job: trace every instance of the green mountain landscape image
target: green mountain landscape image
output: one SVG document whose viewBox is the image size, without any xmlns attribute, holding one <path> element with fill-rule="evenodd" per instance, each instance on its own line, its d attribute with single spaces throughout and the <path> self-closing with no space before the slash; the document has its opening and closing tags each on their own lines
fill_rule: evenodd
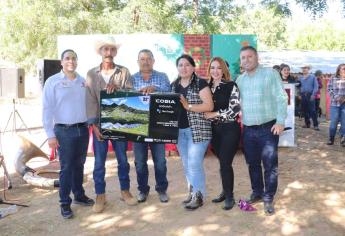
<svg viewBox="0 0 345 236">
<path fill-rule="evenodd" d="M 125 104 L 118 105 L 114 103 L 107 105 L 102 102 L 101 117 L 101 126 L 103 130 L 108 131 L 124 132 L 133 134 L 140 135 L 148 136 L 149 118 L 149 111 L 135 108 Z"/>
</svg>

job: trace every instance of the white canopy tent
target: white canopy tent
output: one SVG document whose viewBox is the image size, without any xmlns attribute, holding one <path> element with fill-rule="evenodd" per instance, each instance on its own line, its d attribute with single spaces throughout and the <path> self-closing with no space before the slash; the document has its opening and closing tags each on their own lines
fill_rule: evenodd
<svg viewBox="0 0 345 236">
<path fill-rule="evenodd" d="M 272 67 L 275 65 L 279 65 L 282 63 L 288 64 L 291 68 L 291 72 L 296 73 L 301 72 L 301 66 L 308 64 L 312 66 L 311 72 L 315 72 L 316 70 L 320 70 L 324 73 L 329 74 L 334 74 L 338 65 L 345 62 L 345 52 L 319 51 L 312 51 L 290 50 L 282 50 L 278 51 L 259 51 L 259 60 L 261 64 L 265 67 Z"/>
</svg>

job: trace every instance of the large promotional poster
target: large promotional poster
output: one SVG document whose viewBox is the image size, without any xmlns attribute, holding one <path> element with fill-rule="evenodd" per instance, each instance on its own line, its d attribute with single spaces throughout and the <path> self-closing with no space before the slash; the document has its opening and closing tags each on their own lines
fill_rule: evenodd
<svg viewBox="0 0 345 236">
<path fill-rule="evenodd" d="M 285 121 L 285 126 L 284 131 L 281 135 L 279 139 L 279 146 L 282 147 L 294 147 L 295 145 L 295 84 L 284 84 L 284 88 L 287 93 L 288 97 L 287 117 Z"/>
<path fill-rule="evenodd" d="M 101 92 L 100 111 L 100 116 L 101 132 L 104 138 L 108 139 L 125 140 L 140 142 L 169 143 L 177 144 L 178 130 L 178 117 L 180 109 L 179 95 L 174 93 L 160 93 L 145 95 L 136 92 L 120 91 L 110 94 L 103 91 Z"/>
</svg>

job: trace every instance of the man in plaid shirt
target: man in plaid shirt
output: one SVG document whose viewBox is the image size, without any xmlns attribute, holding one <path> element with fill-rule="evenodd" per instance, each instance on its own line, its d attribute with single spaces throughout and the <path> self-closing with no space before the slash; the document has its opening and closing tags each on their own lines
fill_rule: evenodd
<svg viewBox="0 0 345 236">
<path fill-rule="evenodd" d="M 135 157 L 135 163 L 137 175 L 138 188 L 139 192 L 138 197 L 138 202 L 145 202 L 147 198 L 150 188 L 148 184 L 148 168 L 147 164 L 148 156 L 148 146 L 150 148 L 154 164 L 156 184 L 155 189 L 158 193 L 161 202 L 168 202 L 169 198 L 166 192 L 168 187 L 167 172 L 165 154 L 165 144 L 149 143 L 145 143 L 133 142 L 133 149 Z M 148 94 L 154 92 L 170 92 L 170 83 L 166 74 L 152 69 L 155 61 L 153 54 L 149 49 L 142 49 L 138 55 L 138 63 L 140 71 L 136 73 L 132 76 L 134 89 L 143 93 L 144 94 Z"/>
<path fill-rule="evenodd" d="M 258 55 L 256 49 L 250 46 L 245 46 L 240 51 L 240 55 L 241 65 L 245 71 L 236 81 L 240 90 L 243 130 L 243 143 L 245 158 L 248 166 L 252 189 L 252 193 L 246 202 L 253 203 L 260 201 L 264 201 L 264 210 L 267 215 L 274 214 L 273 200 L 277 189 L 278 181 L 278 149 L 279 135 L 283 133 L 285 120 L 287 113 L 287 95 L 283 87 L 281 79 L 278 73 L 274 70 L 270 68 L 263 68 L 258 62 Z M 264 170 L 263 175 L 262 166 Z"/>
</svg>

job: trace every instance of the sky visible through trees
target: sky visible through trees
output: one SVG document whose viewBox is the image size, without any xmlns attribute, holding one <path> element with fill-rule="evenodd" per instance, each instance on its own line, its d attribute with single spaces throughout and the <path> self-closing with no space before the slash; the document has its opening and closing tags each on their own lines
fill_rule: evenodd
<svg viewBox="0 0 345 236">
<path fill-rule="evenodd" d="M 31 72 L 35 71 L 37 58 L 57 58 L 57 36 L 63 34 L 117 34 L 142 32 L 151 33 L 225 34 L 257 34 L 259 50 L 271 50 L 284 48 L 312 50 L 326 50 L 341 51 L 345 50 L 344 7 L 345 0 L 250 0 L 245 1 L 233 0 L 182 0 L 176 1 L 168 0 L 39 0 L 3 0 L 0 12 L 0 59 L 13 62 Z"/>
</svg>

